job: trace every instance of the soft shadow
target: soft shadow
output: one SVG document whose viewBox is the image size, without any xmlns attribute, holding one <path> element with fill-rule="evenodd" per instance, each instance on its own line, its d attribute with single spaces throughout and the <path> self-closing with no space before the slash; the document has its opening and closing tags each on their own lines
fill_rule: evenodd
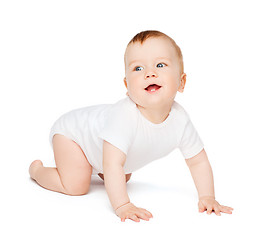
<svg viewBox="0 0 264 240">
<path fill-rule="evenodd" d="M 132 181 L 127 184 L 127 188 L 128 192 L 133 193 L 131 192 L 141 193 L 145 193 L 143 194 L 150 193 L 154 193 L 156 192 L 157 194 L 163 192 L 161 193 L 167 194 L 165 193 L 173 194 L 177 194 L 187 196 L 187 197 L 193 199 L 195 196 L 196 198 L 195 192 L 192 191 L 192 189 L 185 188 L 180 186 L 169 185 L 169 186 L 158 184 L 153 184 L 149 182 L 145 182 L 139 181 L 133 180 L 135 181 Z"/>
<path fill-rule="evenodd" d="M 99 177 L 99 176 L 95 175 L 91 177 L 91 182 L 90 186 L 89 193 L 96 191 L 103 191 L 101 190 L 105 191 L 104 181 Z"/>
</svg>

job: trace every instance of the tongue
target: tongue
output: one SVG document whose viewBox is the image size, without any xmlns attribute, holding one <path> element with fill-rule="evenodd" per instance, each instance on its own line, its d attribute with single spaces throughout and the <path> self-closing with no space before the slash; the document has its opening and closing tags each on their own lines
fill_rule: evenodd
<svg viewBox="0 0 264 240">
<path fill-rule="evenodd" d="M 161 87 L 155 84 L 153 85 L 148 86 L 147 91 L 155 91 Z"/>
</svg>

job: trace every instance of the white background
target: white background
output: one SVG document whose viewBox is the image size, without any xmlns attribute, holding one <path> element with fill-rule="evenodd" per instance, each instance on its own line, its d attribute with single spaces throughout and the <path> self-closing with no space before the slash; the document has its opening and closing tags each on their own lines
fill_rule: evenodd
<svg viewBox="0 0 264 240">
<path fill-rule="evenodd" d="M 264 19 L 261 1 L 174 1 L 165 0 L 137 1 L 63 1 L 51 0 L 14 1 L 0 1 L 0 102 L 1 106 L 0 145 L 1 222 L 0 231 L 1 239 L 62 239 L 66 237 L 77 239 L 153 239 L 237 239 L 241 237 L 253 239 L 263 239 L 263 208 L 263 133 L 263 91 L 264 83 L 263 64 L 264 48 L 263 25 Z M 215 176 L 216 200 L 235 209 L 232 215 L 217 216 L 198 213 L 196 190 L 185 162 L 178 150 L 134 173 L 128 185 L 128 191 L 132 202 L 151 211 L 155 217 L 148 222 L 135 223 L 128 220 L 124 223 L 112 212 L 102 181 L 97 177 L 93 177 L 90 193 L 84 196 L 72 197 L 42 189 L 29 178 L 28 167 L 34 159 L 41 159 L 46 166 L 54 166 L 53 155 L 48 139 L 50 129 L 54 121 L 62 114 L 75 108 L 104 103 L 114 103 L 125 96 L 123 55 L 127 43 L 138 31 L 157 29 L 173 37 L 183 51 L 187 82 L 185 93 L 176 95 L 176 100 L 188 111 L 205 145 Z"/>
</svg>

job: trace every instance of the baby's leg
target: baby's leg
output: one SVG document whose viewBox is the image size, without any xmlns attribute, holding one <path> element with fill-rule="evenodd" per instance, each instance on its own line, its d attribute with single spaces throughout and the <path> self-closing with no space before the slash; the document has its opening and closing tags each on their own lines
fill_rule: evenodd
<svg viewBox="0 0 264 240">
<path fill-rule="evenodd" d="M 81 148 L 73 141 L 61 135 L 57 134 L 53 138 L 53 143 L 54 155 L 56 164 L 56 168 L 43 167 L 42 162 L 37 160 L 32 163 L 29 170 L 31 176 L 38 184 L 47 189 L 58 192 L 64 193 L 70 195 L 82 195 L 88 192 L 91 180 L 92 167 L 87 160 Z"/>
</svg>

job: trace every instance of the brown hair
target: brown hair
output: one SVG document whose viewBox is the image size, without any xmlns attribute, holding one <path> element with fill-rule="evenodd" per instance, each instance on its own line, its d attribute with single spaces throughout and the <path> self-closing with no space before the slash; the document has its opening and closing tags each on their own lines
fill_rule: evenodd
<svg viewBox="0 0 264 240">
<path fill-rule="evenodd" d="M 134 43 L 139 42 L 142 44 L 149 38 L 154 38 L 163 37 L 167 39 L 171 42 L 175 49 L 178 56 L 180 65 L 181 73 L 185 72 L 184 71 L 183 62 L 183 58 L 181 50 L 174 40 L 172 38 L 165 34 L 159 31 L 153 30 L 146 30 L 148 31 L 143 31 L 135 35 L 130 41 L 127 46 L 127 48 L 130 44 Z"/>
</svg>

